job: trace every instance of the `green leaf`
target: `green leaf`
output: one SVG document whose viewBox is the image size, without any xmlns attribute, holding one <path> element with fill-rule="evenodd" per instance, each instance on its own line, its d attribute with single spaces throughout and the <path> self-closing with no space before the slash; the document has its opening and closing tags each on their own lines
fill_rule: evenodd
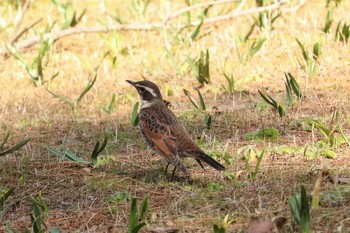
<svg viewBox="0 0 350 233">
<path fill-rule="evenodd" d="M 212 116 L 209 114 L 205 114 L 205 116 L 204 121 L 207 128 L 208 129 L 210 129 L 212 122 Z"/>
<path fill-rule="evenodd" d="M 8 131 L 5 136 L 3 141 L 0 146 L 0 151 L 6 143 L 9 137 L 10 133 L 10 131 Z"/>
<path fill-rule="evenodd" d="M 256 163 L 255 169 L 253 175 L 253 179 L 255 179 L 258 173 L 258 172 L 260 165 L 260 164 L 265 153 L 265 150 L 263 150 L 260 154 L 260 156 L 258 158 L 257 165 Z"/>
<path fill-rule="evenodd" d="M 76 103 L 72 100 L 63 96 L 60 96 L 54 93 L 45 87 L 46 91 L 48 91 L 54 98 L 58 98 L 59 99 L 65 103 L 71 106 L 72 109 L 75 109 L 76 105 Z"/>
<path fill-rule="evenodd" d="M 137 225 L 138 220 L 137 211 L 137 200 L 135 197 L 132 201 L 130 212 L 129 223 L 129 233 L 133 233 L 134 232 L 133 230 Z"/>
<path fill-rule="evenodd" d="M 5 202 L 12 193 L 14 192 L 15 188 L 11 188 L 9 189 L 4 193 L 0 196 L 0 210 L 2 210 Z"/>
<path fill-rule="evenodd" d="M 206 110 L 206 106 L 204 100 L 200 91 L 198 88 L 193 88 L 197 91 L 200 102 L 200 106 L 201 106 L 200 110 L 205 111 Z"/>
<path fill-rule="evenodd" d="M 321 44 L 322 43 L 318 42 L 314 44 L 313 49 L 313 57 L 315 61 L 318 59 L 322 52 L 321 49 Z"/>
<path fill-rule="evenodd" d="M 183 89 L 183 90 L 185 94 L 196 109 L 200 109 L 199 108 L 196 104 L 192 99 L 190 93 L 185 89 Z"/>
<path fill-rule="evenodd" d="M 301 186 L 301 198 L 300 196 L 301 202 L 301 214 L 300 212 L 301 220 L 301 229 L 303 233 L 310 233 L 311 231 L 311 225 L 310 216 L 309 205 L 305 187 L 303 186 Z"/>
<path fill-rule="evenodd" d="M 218 225 L 214 224 L 213 227 L 214 233 L 225 233 L 226 232 L 225 227 L 219 227 Z"/>
<path fill-rule="evenodd" d="M 259 89 L 258 91 L 260 95 L 266 102 L 272 106 L 277 110 L 278 106 L 277 102 L 271 97 L 267 94 L 263 94 Z"/>
<path fill-rule="evenodd" d="M 186 60 L 188 64 L 189 64 L 192 71 L 197 79 L 199 79 L 199 72 L 198 68 L 193 59 L 192 59 L 188 56 L 186 56 Z"/>
<path fill-rule="evenodd" d="M 90 81 L 80 95 L 77 100 L 77 102 L 81 102 L 80 101 L 87 92 L 92 88 L 95 83 L 97 78 L 97 74 L 95 74 L 94 79 L 93 77 L 92 81 Z"/>
<path fill-rule="evenodd" d="M 132 112 L 131 122 L 133 126 L 137 126 L 139 122 L 139 113 L 138 115 L 139 102 L 135 102 L 137 103 L 135 104 Z"/>
<path fill-rule="evenodd" d="M 305 48 L 304 44 L 302 44 L 296 37 L 296 40 L 299 46 L 302 51 L 302 55 L 303 55 L 305 61 L 308 62 L 306 61 L 310 60 L 309 54 L 308 53 Z"/>
<path fill-rule="evenodd" d="M 257 53 L 258 52 L 266 40 L 266 38 L 262 38 L 262 39 L 257 40 L 259 41 L 254 41 L 254 42 L 251 46 L 249 50 L 249 56 L 250 58 L 254 56 L 256 52 Z"/>
<path fill-rule="evenodd" d="M 140 223 L 132 229 L 132 233 L 138 233 L 140 229 L 146 225 L 147 224 L 143 222 L 141 223 Z"/>
<path fill-rule="evenodd" d="M 278 130 L 276 128 L 272 127 L 270 128 L 266 128 L 256 133 L 248 133 L 245 135 L 245 139 L 247 140 L 264 139 L 268 138 L 272 139 L 276 139 L 279 138 L 280 135 Z"/>
<path fill-rule="evenodd" d="M 30 141 L 30 138 L 28 138 L 24 140 L 17 144 L 13 147 L 7 150 L 0 152 L 0 157 L 12 153 L 17 150 L 18 150 Z"/>
<path fill-rule="evenodd" d="M 140 215 L 140 219 L 141 221 L 145 221 L 147 212 L 148 212 L 149 208 L 149 198 L 147 195 L 143 200 L 142 205 L 141 203 Z"/>
<path fill-rule="evenodd" d="M 297 98 L 301 98 L 302 97 L 302 93 L 300 88 L 297 82 L 291 73 L 287 72 L 289 73 L 285 73 L 285 76 L 288 81 L 289 79 L 290 86 L 291 86 L 294 93 L 297 97 Z"/>
</svg>

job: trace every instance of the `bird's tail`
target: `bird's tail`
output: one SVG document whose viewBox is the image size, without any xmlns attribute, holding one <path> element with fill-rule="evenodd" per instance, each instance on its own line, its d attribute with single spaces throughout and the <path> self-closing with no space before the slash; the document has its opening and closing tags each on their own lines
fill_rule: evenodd
<svg viewBox="0 0 350 233">
<path fill-rule="evenodd" d="M 206 154 L 202 151 L 199 151 L 197 154 L 197 159 L 198 159 L 206 163 L 212 167 L 219 171 L 221 171 L 225 170 L 225 167 L 221 164 Z"/>
</svg>

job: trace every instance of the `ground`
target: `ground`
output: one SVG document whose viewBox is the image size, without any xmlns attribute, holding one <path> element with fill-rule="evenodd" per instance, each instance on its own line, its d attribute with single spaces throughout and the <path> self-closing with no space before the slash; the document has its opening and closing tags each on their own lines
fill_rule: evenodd
<svg viewBox="0 0 350 233">
<path fill-rule="evenodd" d="M 136 197 L 139 203 L 148 195 L 150 207 L 146 217 L 147 225 L 142 232 L 158 227 L 176 228 L 183 232 L 213 232 L 213 224 L 222 225 L 226 214 L 231 221 L 226 227 L 227 232 L 246 232 L 252 216 L 270 220 L 280 217 L 287 218 L 284 232 L 292 232 L 289 198 L 299 192 L 303 184 L 310 200 L 317 191 L 318 176 L 324 171 L 321 181 L 319 207 L 311 210 L 312 229 L 316 232 L 347 232 L 350 227 L 350 152 L 347 140 L 350 134 L 350 56 L 348 42 L 336 40 L 335 32 L 339 21 L 350 22 L 349 1 L 331 1 L 327 7 L 325 1 L 308 1 L 297 9 L 299 1 L 288 2 L 280 8 L 272 11 L 273 16 L 282 13 L 273 23 L 257 26 L 247 41 L 243 39 L 260 13 L 254 13 L 211 24 L 203 24 L 195 35 L 196 26 L 179 31 L 175 29 L 133 30 L 78 34 L 59 39 L 53 43 L 44 58 L 42 83 L 32 81 L 26 70 L 13 55 L 1 55 L 0 84 L 0 118 L 1 142 L 9 130 L 11 135 L 1 152 L 27 138 L 31 139 L 23 148 L 5 156 L 0 156 L 0 194 L 11 188 L 15 188 L 0 210 L 0 231 L 5 231 L 6 225 L 23 232 L 26 227 L 31 228 L 32 198 L 41 198 L 48 206 L 44 229 L 57 227 L 64 232 L 127 232 L 131 202 Z M 171 108 L 180 119 L 201 148 L 228 168 L 223 172 L 218 172 L 209 167 L 202 168 L 190 158 L 185 161 L 191 172 L 190 180 L 178 171 L 172 180 L 171 169 L 164 175 L 165 162 L 146 147 L 138 128 L 131 124 L 133 106 L 139 99 L 136 90 L 124 80 L 139 80 L 143 78 L 151 80 L 157 84 Z M 163 21 L 166 16 L 187 6 L 185 1 L 141 1 L 123 2 L 97 0 L 77 1 L 72 5 L 79 13 L 86 7 L 87 12 L 75 27 L 118 24 L 117 17 L 128 23 L 146 24 Z M 62 30 L 63 16 L 51 1 L 33 1 L 23 18 L 22 28 L 43 17 L 41 22 L 22 36 L 19 41 L 31 37 L 45 29 L 46 25 L 55 23 L 52 30 Z M 47 146 L 60 150 L 64 146 L 88 162 L 97 141 L 103 142 L 104 133 L 109 135 L 108 145 L 98 158 L 98 164 L 93 167 L 60 158 L 47 150 Z M 291 72 L 303 93 L 299 100 L 293 92 L 293 102 L 282 116 L 260 96 L 258 90 L 268 94 L 286 109 L 285 72 Z M 17 10 L 15 1 L 0 3 L 0 36 L 3 47 L 13 34 Z M 210 55 L 210 84 L 200 85 L 191 69 L 189 59 L 198 59 L 207 49 Z M 213 17 L 231 12 L 239 7 L 239 2 L 212 6 L 206 17 Z M 192 10 L 190 14 L 183 14 L 171 20 L 170 25 L 198 20 L 201 10 Z M 199 105 L 197 91 L 192 87 L 200 87 L 207 110 L 197 110 L 185 95 L 184 88 L 192 94 L 192 99 Z M 19 52 L 25 62 L 30 65 L 38 55 L 39 47 L 35 46 Z M 251 140 L 246 136 L 270 128 L 279 130 L 272 138 L 264 137 Z M 244 58 L 253 42 L 260 39 L 265 39 L 261 48 L 251 57 Z M 323 31 L 327 13 L 333 8 L 333 23 L 328 34 Z M 79 101 L 75 101 L 95 75 L 97 81 Z M 321 44 L 321 54 L 316 58 L 311 56 L 314 43 Z M 306 63 L 296 38 L 304 45 L 310 56 Z M 247 1 L 240 11 L 258 7 L 254 1 Z M 230 90 L 225 75 L 234 79 L 234 87 Z M 46 90 L 74 101 L 71 105 Z M 114 93 L 116 98 L 112 109 L 106 109 Z M 213 116 L 211 124 L 203 122 L 206 114 Z M 264 153 L 257 172 L 253 173 L 261 153 Z"/>
</svg>

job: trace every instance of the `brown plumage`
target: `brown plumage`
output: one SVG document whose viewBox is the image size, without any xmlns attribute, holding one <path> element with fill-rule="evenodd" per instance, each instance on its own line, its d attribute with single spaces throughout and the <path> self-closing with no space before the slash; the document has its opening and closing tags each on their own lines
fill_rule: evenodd
<svg viewBox="0 0 350 233">
<path fill-rule="evenodd" d="M 187 175 L 190 173 L 181 160 L 182 157 L 191 157 L 195 159 L 203 169 L 202 161 L 220 171 L 225 170 L 225 167 L 202 151 L 194 142 L 185 128 L 171 110 L 167 107 L 166 103 L 163 99 L 158 87 L 153 82 L 147 81 L 143 81 L 135 82 L 126 80 L 137 89 L 142 101 L 141 109 L 139 115 L 140 122 L 139 125 L 142 133 L 147 144 L 159 154 L 163 156 L 168 163 L 167 168 L 170 163 L 175 166 L 173 173 L 173 175 L 177 167 L 179 169 Z"/>
</svg>

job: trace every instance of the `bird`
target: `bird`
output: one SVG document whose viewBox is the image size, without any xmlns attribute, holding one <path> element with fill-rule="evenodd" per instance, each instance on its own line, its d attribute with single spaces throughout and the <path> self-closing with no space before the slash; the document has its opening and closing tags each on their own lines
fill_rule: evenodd
<svg viewBox="0 0 350 233">
<path fill-rule="evenodd" d="M 204 170 L 204 168 L 201 162 L 204 162 L 219 171 L 224 171 L 225 167 L 214 159 L 212 158 L 199 148 L 192 139 L 189 133 L 178 118 L 176 116 L 167 106 L 168 102 L 164 100 L 158 86 L 154 83 L 148 80 L 137 81 L 125 80 L 136 89 L 141 99 L 141 107 L 139 113 L 139 127 L 145 141 L 148 146 L 159 154 L 167 161 L 167 165 L 165 169 L 165 174 L 170 163 L 174 166 L 172 177 L 174 176 L 176 169 L 180 170 L 188 177 L 190 176 L 190 172 L 184 164 L 181 158 L 190 157 L 195 159 Z"/>
</svg>

